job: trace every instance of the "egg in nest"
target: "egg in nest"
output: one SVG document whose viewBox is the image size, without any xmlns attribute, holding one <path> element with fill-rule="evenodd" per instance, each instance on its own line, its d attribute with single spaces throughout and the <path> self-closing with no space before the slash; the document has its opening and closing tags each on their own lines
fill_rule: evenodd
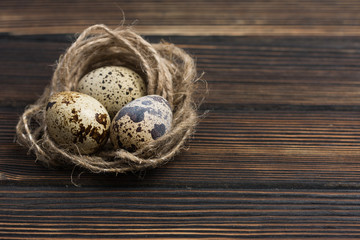
<svg viewBox="0 0 360 240">
<path fill-rule="evenodd" d="M 61 147 L 76 153 L 80 152 L 82 154 L 90 154 L 95 152 L 107 142 L 111 120 L 104 106 L 94 98 L 85 94 L 69 91 L 54 93 L 49 100 L 46 107 L 45 120 L 49 136 Z"/>
<path fill-rule="evenodd" d="M 113 118 L 120 109 L 128 103 L 142 96 L 146 95 L 146 87 L 144 81 L 139 74 L 128 68 L 121 66 L 104 66 L 106 67 L 101 67 L 94 70 L 85 75 L 78 83 L 77 91 L 90 95 L 96 99 L 105 106 L 111 118 Z"/>
<path fill-rule="evenodd" d="M 172 119 L 172 111 L 167 100 L 160 96 L 156 95 L 149 95 L 137 99 L 124 106 L 115 116 L 112 121 L 110 129 L 110 138 L 115 148 L 124 148 L 131 152 L 133 152 L 139 149 L 162 136 L 171 129 Z"/>
</svg>

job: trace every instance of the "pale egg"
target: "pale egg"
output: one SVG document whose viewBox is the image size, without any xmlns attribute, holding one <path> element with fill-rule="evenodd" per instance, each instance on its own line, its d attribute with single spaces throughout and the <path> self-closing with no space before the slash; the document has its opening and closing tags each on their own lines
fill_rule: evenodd
<svg viewBox="0 0 360 240">
<path fill-rule="evenodd" d="M 111 118 L 113 118 L 120 109 L 128 103 L 142 96 L 146 95 L 146 86 L 144 81 L 139 74 L 128 68 L 120 66 L 106 66 L 94 70 L 85 75 L 78 83 L 77 91 L 90 95 L 96 99 L 105 106 Z"/>
<path fill-rule="evenodd" d="M 109 116 L 104 106 L 98 101 L 92 97 L 82 93 L 68 91 L 53 94 L 49 100 L 46 107 L 45 120 L 49 136 L 56 142 L 59 147 L 63 148 L 76 153 L 86 154 L 90 154 L 95 152 L 108 141 L 109 129 L 111 121 Z"/>
</svg>

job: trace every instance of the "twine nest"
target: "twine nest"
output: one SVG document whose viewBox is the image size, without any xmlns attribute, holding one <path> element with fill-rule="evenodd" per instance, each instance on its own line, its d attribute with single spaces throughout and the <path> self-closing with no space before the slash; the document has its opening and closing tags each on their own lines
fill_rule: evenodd
<svg viewBox="0 0 360 240">
<path fill-rule="evenodd" d="M 197 121 L 196 106 L 193 99 L 193 94 L 197 77 L 196 67 L 192 58 L 181 49 L 171 44 L 164 42 L 157 44 L 150 44 L 140 36 L 128 28 L 122 27 L 112 30 L 103 25 L 95 25 L 84 30 L 66 52 L 58 61 L 50 86 L 46 87 L 43 94 L 34 104 L 27 107 L 20 119 L 16 128 L 18 143 L 27 147 L 36 155 L 36 160 L 48 167 L 77 166 L 95 173 L 105 172 L 122 173 L 130 171 L 137 171 L 156 167 L 165 163 L 183 148 L 185 141 L 193 134 Z M 114 150 L 111 146 L 103 149 L 93 155 L 82 155 L 59 148 L 49 136 L 46 130 L 45 117 L 45 108 L 50 96 L 54 93 L 67 90 L 75 91 L 79 80 L 88 72 L 99 67 L 110 65 L 126 66 L 138 72 L 146 81 L 148 95 L 155 94 L 162 96 L 167 99 L 173 110 L 172 130 L 145 147 L 133 153 L 127 151 L 123 149 Z"/>
</svg>

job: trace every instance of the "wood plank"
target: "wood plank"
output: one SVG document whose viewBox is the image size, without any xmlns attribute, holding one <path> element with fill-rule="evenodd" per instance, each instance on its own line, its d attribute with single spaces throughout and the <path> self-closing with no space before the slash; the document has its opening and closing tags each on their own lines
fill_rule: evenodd
<svg viewBox="0 0 360 240">
<path fill-rule="evenodd" d="M 83 174 L 77 179 L 78 170 L 74 175 L 74 182 L 81 185 L 156 186 L 206 186 L 256 188 L 270 186 L 297 187 L 359 187 L 358 149 L 359 145 L 358 134 L 360 91 L 358 81 L 359 69 L 359 38 L 310 38 L 274 37 L 270 38 L 250 37 L 172 37 L 168 39 L 185 48 L 197 58 L 199 71 L 205 71 L 210 90 L 208 97 L 201 111 L 210 110 L 209 114 L 201 123 L 188 151 L 175 158 L 175 161 L 159 169 L 147 172 L 144 181 L 136 175 L 115 176 L 95 176 L 91 174 Z M 65 48 L 69 46 L 71 37 L 67 35 L 20 36 L 16 37 L 4 35 L 0 37 L 0 70 L 1 86 L 0 90 L 1 142 L 1 178 L 4 183 L 25 185 L 40 184 L 71 185 L 71 170 L 50 171 L 35 165 L 33 156 L 26 156 L 26 151 L 12 142 L 15 132 L 14 127 L 25 106 L 35 101 L 51 77 L 52 65 Z M 159 42 L 160 36 L 146 36 L 151 42 Z"/>
<path fill-rule="evenodd" d="M 102 23 L 112 26 L 118 26 L 123 19 L 123 12 L 126 19 L 126 25 L 135 23 L 137 30 L 144 34 L 175 35 L 225 35 L 240 36 L 247 35 L 268 36 L 272 35 L 291 36 L 359 36 L 360 32 L 359 28 L 360 20 L 359 14 L 360 4 L 356 1 L 349 0 L 341 1 L 308 1 L 284 0 L 238 1 L 234 0 L 222 1 L 218 0 L 210 2 L 202 0 L 194 1 L 190 0 L 178 1 L 173 0 L 169 1 L 144 0 L 138 1 L 89 1 L 85 0 L 71 1 L 59 1 L 55 2 L 49 0 L 21 1 L 1 0 L 0 5 L 0 31 L 15 34 L 71 33 L 80 32 L 86 27 L 93 24 Z"/>
<path fill-rule="evenodd" d="M 237 108 L 265 106 L 319 106 L 344 109 L 350 107 L 357 108 L 360 98 L 360 85 L 358 79 L 360 75 L 359 48 L 360 37 L 324 37 L 320 38 L 300 37 L 184 37 L 169 36 L 164 38 L 185 49 L 196 58 L 199 73 L 205 72 L 204 78 L 208 83 L 210 92 L 203 108 L 207 109 L 220 108 Z M 24 106 L 35 101 L 43 91 L 44 86 L 50 82 L 54 64 L 60 55 L 71 43 L 72 35 L 62 35 L 24 36 L 15 37 L 4 35 L 0 37 L 0 77 L 1 81 L 0 96 L 0 105 L 5 106 Z M 145 36 L 151 42 L 157 42 L 163 37 L 159 36 Z"/>
<path fill-rule="evenodd" d="M 136 239 L 142 238 L 159 239 L 196 239 L 200 238 L 215 239 L 227 239 L 231 238 L 246 239 L 252 238 L 263 239 L 273 238 L 284 239 L 314 238 L 319 239 L 345 239 L 359 238 L 359 222 L 360 212 L 359 191 L 322 190 L 247 190 L 199 189 L 195 190 L 183 189 L 154 189 L 150 188 L 124 189 L 84 188 L 80 189 L 68 188 L 29 187 L 25 188 L 17 187 L 0 187 L 0 211 L 1 221 L 0 225 L 1 239 L 17 239 L 21 238 L 34 239 L 71 239 L 75 238 L 90 239 L 98 238 L 115 239 L 121 238 Z"/>
<path fill-rule="evenodd" d="M 192 141 L 188 144 L 189 150 L 180 154 L 171 162 L 160 168 L 143 173 L 114 176 L 110 174 L 104 175 L 97 175 L 85 173 L 78 177 L 79 169 L 72 174 L 72 170 L 48 170 L 34 163 L 34 155 L 27 156 L 24 149 L 12 142 L 15 134 L 15 126 L 19 113 L 12 108 L 0 108 L 0 168 L 1 178 L 4 184 L 30 185 L 34 184 L 71 185 L 71 177 L 73 177 L 73 183 L 84 186 L 95 185 L 181 187 L 185 186 L 194 187 L 212 186 L 226 188 L 230 187 L 239 188 L 281 187 L 294 188 L 307 188 L 311 187 L 324 188 L 339 187 L 358 188 L 360 184 L 359 176 L 360 142 L 359 112 L 323 111 L 299 111 L 295 110 L 277 111 L 240 111 L 212 111 L 202 120 Z"/>
<path fill-rule="evenodd" d="M 299 1 L 294 0 L 226 1 L 174 1 L 142 0 L 136 1 L 82 0 L 57 2 L 48 0 L 16 1 L 2 0 L 0 7 L 0 239 L 117 239 L 121 238 L 134 239 L 234 239 L 301 239 L 359 239 L 360 202 L 359 159 L 360 135 L 359 78 L 360 3 L 351 0 Z M 135 28 L 153 43 L 164 38 L 184 48 L 196 58 L 199 72 L 205 71 L 210 93 L 198 112 L 209 111 L 201 121 L 187 151 L 181 153 L 167 165 L 154 170 L 133 174 L 120 175 L 87 173 L 78 168 L 54 170 L 45 169 L 34 162 L 34 155 L 26 155 L 26 150 L 14 143 L 15 125 L 25 106 L 35 101 L 51 78 L 53 64 L 75 37 L 62 34 L 79 32 L 91 24 L 104 23 L 114 27 L 121 23 L 123 12 L 126 16 L 126 25 L 138 21 Z"/>
</svg>

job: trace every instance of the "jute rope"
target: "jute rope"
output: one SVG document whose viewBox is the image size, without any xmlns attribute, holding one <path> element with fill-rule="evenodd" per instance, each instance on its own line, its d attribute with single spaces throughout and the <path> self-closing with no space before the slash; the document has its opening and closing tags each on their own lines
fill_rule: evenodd
<svg viewBox="0 0 360 240">
<path fill-rule="evenodd" d="M 150 44 L 140 36 L 128 28 L 122 27 L 112 30 L 103 25 L 95 25 L 84 30 L 66 52 L 59 60 L 50 85 L 46 87 L 43 94 L 34 104 L 27 107 L 16 126 L 17 138 L 18 143 L 27 147 L 36 155 L 36 159 L 47 167 L 78 166 L 95 173 L 106 172 L 121 173 L 131 171 L 137 171 L 156 167 L 165 163 L 183 148 L 185 142 L 193 133 L 198 120 L 193 95 L 197 78 L 196 68 L 193 59 L 181 49 L 171 44 L 164 42 L 157 44 Z M 115 150 L 108 146 L 93 155 L 84 155 L 73 153 L 59 147 L 51 139 L 46 131 L 45 116 L 45 107 L 50 96 L 56 92 L 68 90 L 76 90 L 78 81 L 88 72 L 96 68 L 109 65 L 116 65 L 127 66 L 135 70 L 146 80 L 147 88 L 147 94 L 159 94 L 168 100 L 173 110 L 173 126 L 170 132 L 133 154 L 123 149 Z"/>
</svg>

